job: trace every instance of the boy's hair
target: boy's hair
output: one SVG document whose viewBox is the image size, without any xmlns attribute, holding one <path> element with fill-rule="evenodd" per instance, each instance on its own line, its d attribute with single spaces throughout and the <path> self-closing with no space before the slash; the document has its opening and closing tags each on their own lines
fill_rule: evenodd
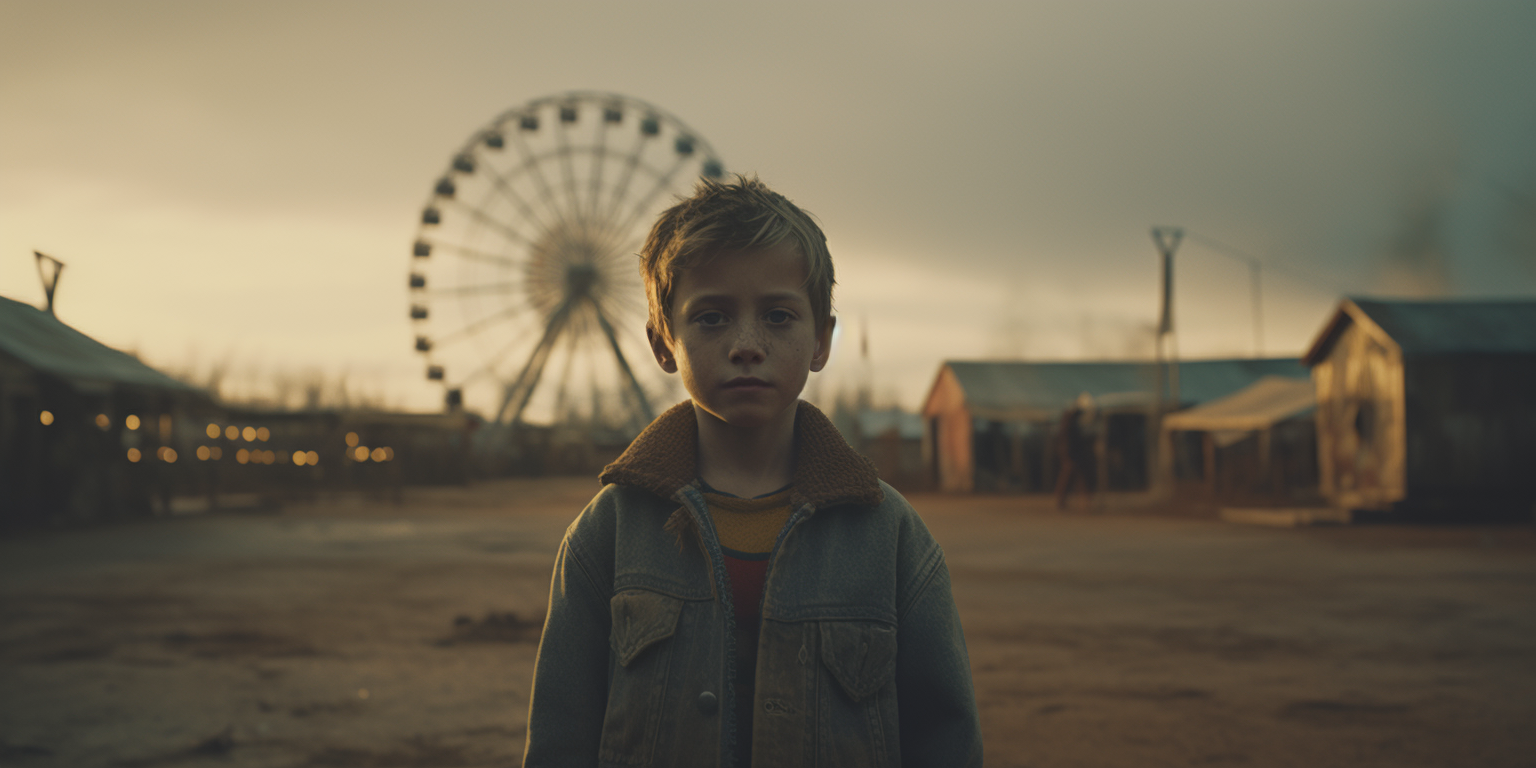
<svg viewBox="0 0 1536 768">
<path fill-rule="evenodd" d="M 693 267 L 723 252 L 771 248 L 788 239 L 793 241 L 807 262 L 807 276 L 805 285 L 818 333 L 826 328 L 831 316 L 834 272 L 824 233 L 809 214 L 753 176 L 737 175 L 734 184 L 701 177 L 693 195 L 661 213 L 640 251 L 640 272 L 646 288 L 649 307 L 649 327 L 673 339 L 670 315 L 675 284 L 680 270 Z"/>
</svg>

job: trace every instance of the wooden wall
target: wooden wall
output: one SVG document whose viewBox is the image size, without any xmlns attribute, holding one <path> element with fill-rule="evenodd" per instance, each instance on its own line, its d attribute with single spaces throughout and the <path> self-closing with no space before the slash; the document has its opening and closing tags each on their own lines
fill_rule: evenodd
<svg viewBox="0 0 1536 768">
<path fill-rule="evenodd" d="M 973 451 L 972 418 L 965 404 L 964 393 L 952 371 L 946 367 L 941 372 L 924 407 L 923 413 L 925 422 L 924 459 L 932 469 L 938 490 L 954 492 L 970 492 L 974 490 L 975 477 Z"/>
<path fill-rule="evenodd" d="M 1338 506 L 1355 509 L 1385 509 L 1406 497 L 1406 428 L 1403 359 L 1397 345 L 1378 330 L 1358 323 L 1351 323 L 1340 334 L 1325 359 L 1314 365 L 1312 372 L 1317 391 L 1317 423 L 1320 491 Z"/>
</svg>

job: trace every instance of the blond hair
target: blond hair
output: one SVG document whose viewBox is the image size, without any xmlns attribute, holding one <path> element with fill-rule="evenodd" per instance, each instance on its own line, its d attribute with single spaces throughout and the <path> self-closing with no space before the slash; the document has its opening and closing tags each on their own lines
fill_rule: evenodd
<svg viewBox="0 0 1536 768">
<path fill-rule="evenodd" d="M 673 339 L 670 315 L 674 289 L 679 272 L 725 252 L 769 249 L 791 239 L 806 260 L 807 274 L 805 286 L 818 333 L 827 327 L 831 317 L 834 272 L 824 233 L 809 214 L 756 178 L 738 174 L 732 184 L 701 177 L 692 195 L 661 213 L 639 252 L 641 276 L 645 284 L 649 308 L 649 327 Z"/>
</svg>

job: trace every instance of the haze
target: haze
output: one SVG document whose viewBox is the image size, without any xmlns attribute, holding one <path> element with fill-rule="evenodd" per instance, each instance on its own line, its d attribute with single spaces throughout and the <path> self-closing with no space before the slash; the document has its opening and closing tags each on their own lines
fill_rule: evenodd
<svg viewBox="0 0 1536 768">
<path fill-rule="evenodd" d="M 868 374 L 846 332 L 818 396 L 870 375 L 880 396 L 915 407 L 943 359 L 989 356 L 1061 359 L 1150 355 L 1158 266 L 1148 227 L 1181 225 L 1195 235 L 1178 253 L 1177 310 L 1180 354 L 1193 357 L 1255 353 L 1247 266 L 1221 250 L 1264 260 L 1263 354 L 1299 354 L 1341 294 L 1504 296 L 1536 293 L 1536 5 L 1519 2 L 1162 2 L 905 4 L 501 3 L 5 3 L 0 23 L 0 295 L 41 304 L 32 249 L 66 261 L 57 313 L 78 329 L 194 379 L 226 363 L 228 393 L 260 394 L 275 376 L 320 372 L 403 409 L 436 410 L 443 395 L 413 350 L 405 279 L 419 210 L 456 147 L 498 113 L 536 97 L 574 89 L 624 92 L 669 110 L 708 138 L 730 171 L 755 172 L 819 217 L 828 233 L 841 284 L 836 300 L 845 331 L 869 336 Z"/>
</svg>

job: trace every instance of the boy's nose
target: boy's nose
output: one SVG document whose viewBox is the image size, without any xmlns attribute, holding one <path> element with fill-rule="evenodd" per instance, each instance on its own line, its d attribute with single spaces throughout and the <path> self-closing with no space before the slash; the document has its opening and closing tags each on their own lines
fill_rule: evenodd
<svg viewBox="0 0 1536 768">
<path fill-rule="evenodd" d="M 766 355 L 766 346 L 761 327 L 754 323 L 744 323 L 733 341 L 729 356 L 730 362 L 734 364 L 757 364 L 762 362 Z"/>
</svg>

